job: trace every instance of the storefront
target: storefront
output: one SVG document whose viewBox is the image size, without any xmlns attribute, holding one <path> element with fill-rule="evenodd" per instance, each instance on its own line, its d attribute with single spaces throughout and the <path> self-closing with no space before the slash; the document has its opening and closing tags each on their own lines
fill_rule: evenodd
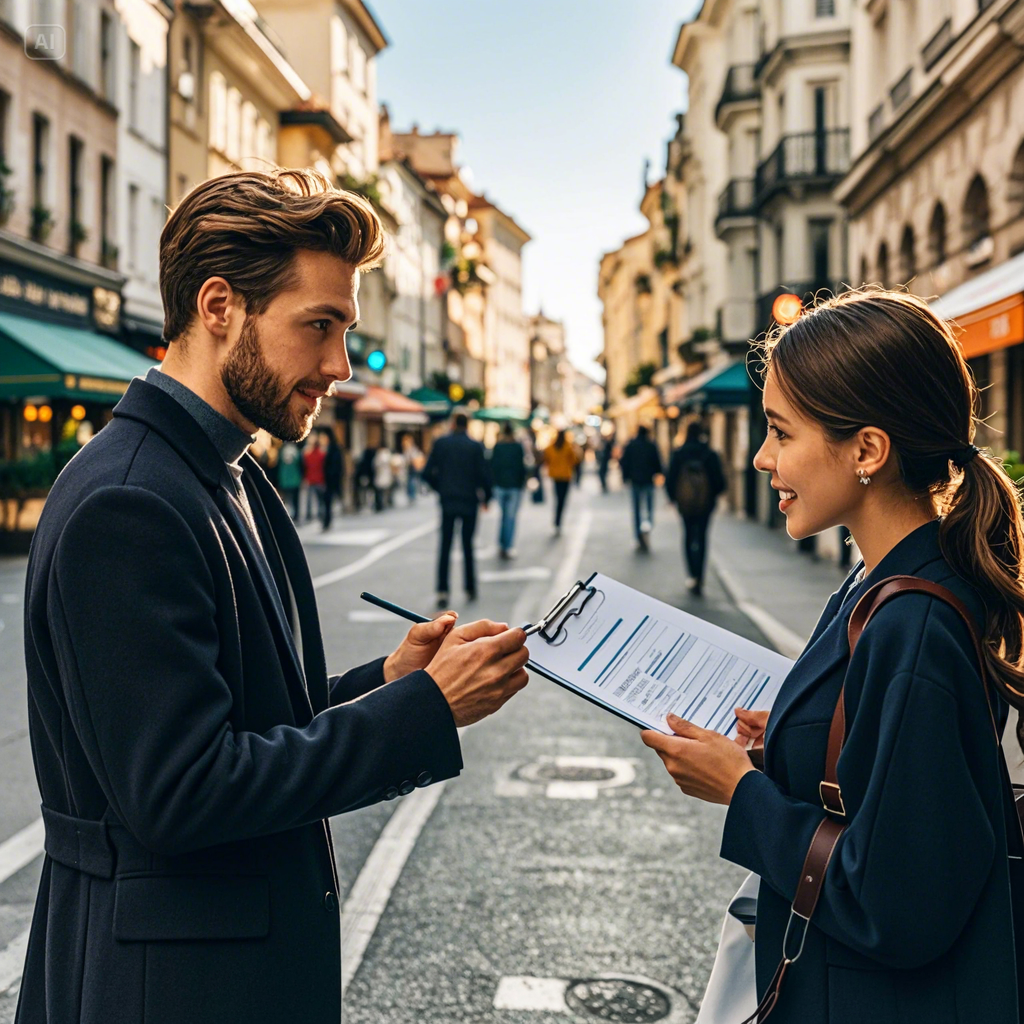
<svg viewBox="0 0 1024 1024">
<path fill-rule="evenodd" d="M 354 418 L 360 427 L 361 443 L 352 449 L 358 454 L 363 448 L 385 446 L 394 452 L 398 450 L 399 435 L 404 432 L 410 432 L 422 450 L 426 442 L 424 434 L 430 420 L 422 404 L 404 395 L 379 386 L 369 385 L 365 394 L 354 401 L 353 410 Z"/>
<path fill-rule="evenodd" d="M 932 304 L 933 311 L 945 319 L 955 321 L 959 329 L 958 340 L 979 386 L 984 389 L 982 417 L 988 420 L 990 429 L 983 427 L 979 432 L 979 444 L 991 446 L 998 451 L 1024 451 L 1024 305 L 1024 252 L 947 292 Z"/>
</svg>

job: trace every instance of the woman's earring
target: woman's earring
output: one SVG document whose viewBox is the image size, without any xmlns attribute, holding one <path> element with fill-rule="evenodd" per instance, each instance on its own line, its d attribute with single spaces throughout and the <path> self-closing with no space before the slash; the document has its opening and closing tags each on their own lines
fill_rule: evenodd
<svg viewBox="0 0 1024 1024">
<path fill-rule="evenodd" d="M 858 469 L 857 474 L 859 481 L 862 485 L 869 485 L 871 482 L 871 477 L 867 475 L 865 469 Z"/>
</svg>

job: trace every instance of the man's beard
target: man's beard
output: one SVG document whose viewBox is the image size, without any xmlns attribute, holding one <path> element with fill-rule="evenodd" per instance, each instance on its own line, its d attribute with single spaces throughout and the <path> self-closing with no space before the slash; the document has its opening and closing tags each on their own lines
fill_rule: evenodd
<svg viewBox="0 0 1024 1024">
<path fill-rule="evenodd" d="M 312 413 L 295 415 L 290 406 L 295 388 L 291 388 L 270 368 L 265 359 L 255 318 L 247 315 L 241 329 L 238 341 L 225 362 L 221 374 L 222 382 L 228 395 L 235 406 L 251 423 L 283 441 L 299 442 L 307 437 L 320 410 L 320 402 Z M 296 388 L 319 392 L 327 391 L 330 381 L 302 381 Z"/>
</svg>

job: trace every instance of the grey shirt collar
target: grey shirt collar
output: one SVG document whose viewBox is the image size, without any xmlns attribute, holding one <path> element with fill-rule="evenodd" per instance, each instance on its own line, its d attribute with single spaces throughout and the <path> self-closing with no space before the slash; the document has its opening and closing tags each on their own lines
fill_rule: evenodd
<svg viewBox="0 0 1024 1024">
<path fill-rule="evenodd" d="M 241 457 L 253 442 L 255 438 L 239 428 L 197 395 L 190 389 L 172 377 L 153 367 L 147 373 L 145 380 L 172 397 L 190 413 L 210 439 L 223 460 L 230 466 L 237 467 Z"/>
</svg>

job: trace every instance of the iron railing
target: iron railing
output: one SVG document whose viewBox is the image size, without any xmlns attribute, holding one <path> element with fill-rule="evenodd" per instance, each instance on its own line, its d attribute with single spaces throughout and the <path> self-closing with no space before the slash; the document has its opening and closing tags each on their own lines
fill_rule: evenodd
<svg viewBox="0 0 1024 1024">
<path fill-rule="evenodd" d="M 731 103 L 756 99 L 760 96 L 760 91 L 756 83 L 754 63 L 745 63 L 731 66 L 728 70 L 722 92 L 715 111 L 716 123 L 721 119 L 723 108 Z"/>
<path fill-rule="evenodd" d="M 850 169 L 849 128 L 839 128 L 784 136 L 775 149 L 757 168 L 755 183 L 756 202 L 759 207 L 777 190 L 791 181 L 817 182 L 824 185 L 834 182 Z"/>
<path fill-rule="evenodd" d="M 716 229 L 722 220 L 733 217 L 753 216 L 755 209 L 754 179 L 731 179 L 718 197 L 718 211 L 716 219 Z"/>
</svg>

